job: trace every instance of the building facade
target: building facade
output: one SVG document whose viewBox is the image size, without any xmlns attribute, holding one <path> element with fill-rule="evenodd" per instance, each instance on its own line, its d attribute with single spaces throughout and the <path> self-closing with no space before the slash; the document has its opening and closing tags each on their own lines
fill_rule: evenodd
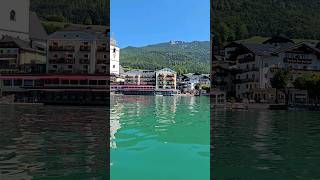
<svg viewBox="0 0 320 180">
<path fill-rule="evenodd" d="M 120 49 L 121 48 L 117 47 L 116 42 L 114 39 L 111 39 L 110 44 L 110 74 L 113 75 L 119 75 L 120 73 Z"/>
<path fill-rule="evenodd" d="M 155 72 L 156 82 L 156 89 L 172 89 L 176 90 L 177 84 L 177 76 L 176 72 L 168 68 L 164 68 L 164 69 L 159 70 Z"/>
<path fill-rule="evenodd" d="M 46 67 L 46 55 L 44 50 L 40 47 L 34 47 L 30 42 L 16 38 L 10 37 L 5 35 L 0 41 L 0 74 L 10 74 L 17 73 L 15 74 L 28 73 L 45 73 Z"/>
<path fill-rule="evenodd" d="M 224 72 L 217 72 L 217 76 L 213 77 L 217 81 L 223 79 L 233 79 L 233 83 L 229 82 L 223 87 L 227 89 L 233 89 L 234 86 L 235 96 L 238 99 L 245 99 L 259 101 L 264 101 L 273 102 L 276 98 L 276 91 L 271 85 L 271 80 L 276 72 L 280 69 L 288 69 L 291 73 L 291 79 L 293 82 L 295 78 L 308 73 L 317 74 L 320 72 L 320 49 L 308 42 L 304 42 L 296 43 L 289 39 L 282 37 L 273 37 L 263 42 L 254 44 L 239 42 L 233 42 L 227 46 L 226 55 L 226 62 L 215 63 L 220 64 L 224 63 L 230 65 L 224 68 Z M 232 78 L 226 78 L 231 75 L 232 75 Z M 219 70 L 222 70 L 220 65 Z"/>
<path fill-rule="evenodd" d="M 103 33 L 97 33 L 88 29 L 86 30 L 66 30 L 58 31 L 49 36 L 48 40 L 47 63 L 47 73 L 57 73 L 64 74 L 68 73 L 77 74 L 108 74 L 107 66 L 109 65 L 109 54 L 107 46 L 109 44 L 106 37 L 104 37 Z"/>
</svg>

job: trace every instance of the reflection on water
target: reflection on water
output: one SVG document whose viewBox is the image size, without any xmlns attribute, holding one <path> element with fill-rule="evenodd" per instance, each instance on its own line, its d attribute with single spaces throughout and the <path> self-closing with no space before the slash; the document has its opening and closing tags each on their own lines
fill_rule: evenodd
<svg viewBox="0 0 320 180">
<path fill-rule="evenodd" d="M 110 142 L 111 148 L 111 180 L 135 179 L 144 180 L 181 179 L 188 180 L 209 179 L 209 155 L 210 157 L 209 148 L 209 126 L 210 122 L 209 115 L 209 99 L 206 97 L 170 97 L 148 96 L 115 96 L 111 98 L 111 135 Z"/>
<path fill-rule="evenodd" d="M 2 105 L 0 108 L 0 179 L 80 179 L 107 178 L 106 167 L 106 159 L 107 155 L 106 142 L 106 132 L 107 122 L 106 123 L 107 110 L 100 108 L 60 107 L 50 106 L 7 106 Z"/>
<path fill-rule="evenodd" d="M 320 179 L 319 166 L 320 168 L 320 145 L 319 141 L 320 135 L 320 112 L 298 112 L 276 111 L 215 111 L 213 117 L 214 117 L 213 130 L 214 141 L 213 156 L 213 176 L 217 179 L 252 179 L 253 175 L 255 179 L 275 179 L 288 180 L 301 179 L 305 180 L 312 179 Z"/>
</svg>

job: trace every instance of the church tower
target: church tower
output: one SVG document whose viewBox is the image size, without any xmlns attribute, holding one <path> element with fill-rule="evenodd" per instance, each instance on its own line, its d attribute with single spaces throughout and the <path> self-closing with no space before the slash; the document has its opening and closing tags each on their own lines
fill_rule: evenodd
<svg viewBox="0 0 320 180">
<path fill-rule="evenodd" d="M 1 0 L 0 13 L 0 35 L 1 37 L 5 35 L 6 35 L 19 38 L 28 41 L 30 38 L 29 25 L 30 27 L 30 0 Z"/>
</svg>

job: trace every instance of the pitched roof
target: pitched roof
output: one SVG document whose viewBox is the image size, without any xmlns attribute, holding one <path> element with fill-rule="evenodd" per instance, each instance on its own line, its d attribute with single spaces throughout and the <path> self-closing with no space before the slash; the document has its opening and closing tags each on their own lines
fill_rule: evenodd
<svg viewBox="0 0 320 180">
<path fill-rule="evenodd" d="M 290 43 L 295 44 L 293 43 L 295 42 L 290 39 L 286 37 L 282 36 L 274 36 L 265 41 L 261 43 L 263 44 L 274 43 Z"/>
<path fill-rule="evenodd" d="M 11 42 L 15 44 L 16 46 L 17 47 L 18 47 L 24 50 L 29 51 L 41 53 L 44 53 L 44 51 L 41 51 L 34 48 L 32 48 L 31 43 L 32 42 L 25 41 L 21 39 L 12 37 L 10 36 L 5 36 L 1 39 L 0 40 L 0 44 L 3 44 Z"/>
<path fill-rule="evenodd" d="M 48 36 L 47 33 L 41 23 L 38 17 L 35 12 L 30 12 L 30 23 L 29 28 L 30 38 L 31 40 L 35 40 L 46 41 Z"/>
</svg>

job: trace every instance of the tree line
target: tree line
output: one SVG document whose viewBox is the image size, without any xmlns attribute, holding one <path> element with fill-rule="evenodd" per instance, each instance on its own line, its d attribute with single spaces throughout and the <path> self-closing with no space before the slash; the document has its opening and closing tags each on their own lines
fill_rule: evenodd
<svg viewBox="0 0 320 180">
<path fill-rule="evenodd" d="M 276 35 L 286 36 L 290 38 L 301 39 L 320 39 L 320 12 L 319 14 L 320 4 L 318 0 L 260 0 L 215 0 L 213 6 L 213 20 L 212 27 L 214 31 L 214 38 L 215 42 L 228 42 L 243 39 L 254 36 L 261 36 L 268 37 Z"/>
</svg>

